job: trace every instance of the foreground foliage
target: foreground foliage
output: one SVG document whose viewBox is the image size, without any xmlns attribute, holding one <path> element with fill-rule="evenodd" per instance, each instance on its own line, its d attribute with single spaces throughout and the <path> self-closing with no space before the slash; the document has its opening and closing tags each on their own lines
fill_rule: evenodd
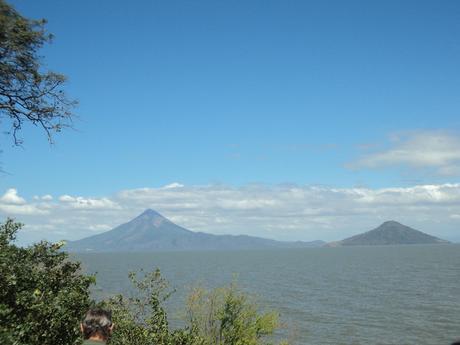
<svg viewBox="0 0 460 345">
<path fill-rule="evenodd" d="M 112 310 L 116 330 L 109 344 L 116 345 L 129 344 L 138 345 L 157 344 L 168 345 L 172 344 L 177 345 L 185 344 L 194 345 L 254 345 L 271 344 L 270 337 L 279 326 L 278 314 L 273 312 L 261 313 L 257 305 L 245 294 L 239 290 L 235 284 L 210 291 L 200 288 L 194 289 L 187 299 L 185 327 L 180 329 L 170 331 L 166 313 L 163 304 L 173 293 L 158 269 L 139 279 L 133 272 L 129 275 L 136 290 L 136 297 L 127 298 L 121 295 L 114 297 L 108 301 L 104 302 L 104 306 Z"/>
<path fill-rule="evenodd" d="M 62 243 L 54 244 L 42 242 L 26 248 L 17 247 L 12 243 L 22 225 L 9 219 L 0 227 L 0 343 L 5 344 L 50 345 L 78 343 L 80 337 L 78 323 L 81 317 L 90 306 L 89 287 L 95 278 L 82 275 L 80 271 L 80 264 L 68 260 L 68 255 L 60 250 Z"/>
<path fill-rule="evenodd" d="M 228 287 L 220 288 L 210 291 L 200 288 L 195 288 L 189 296 L 187 304 L 187 319 L 189 326 L 200 340 L 199 344 L 212 345 L 212 344 L 239 345 L 246 345 L 269 344 L 270 337 L 279 326 L 279 319 L 278 314 L 274 312 L 260 313 L 257 304 L 252 301 L 248 295 L 240 291 L 234 283 Z"/>
<path fill-rule="evenodd" d="M 13 242 L 22 224 L 9 219 L 0 226 L 0 345 L 72 345 L 81 343 L 79 324 L 82 317 L 90 306 L 94 304 L 90 299 L 89 286 L 96 281 L 93 276 L 84 276 L 80 270 L 80 264 L 69 260 L 68 255 L 61 250 L 63 243 L 53 244 L 42 242 L 26 248 L 17 247 Z M 194 289 L 187 300 L 184 324 L 182 328 L 171 330 L 163 303 L 174 293 L 158 269 L 142 275 L 131 273 L 130 278 L 136 291 L 134 297 L 119 295 L 99 303 L 101 306 L 112 310 L 115 329 L 110 345 L 263 345 L 274 344 L 269 340 L 279 325 L 277 313 L 261 313 L 256 304 L 233 284 L 228 287 L 209 291 L 200 288 Z"/>
<path fill-rule="evenodd" d="M 126 297 L 122 295 L 118 295 L 102 303 L 102 307 L 112 310 L 113 321 L 116 326 L 116 330 L 113 335 L 110 341 L 110 345 L 123 345 L 128 343 L 134 345 L 145 345 L 150 344 L 173 345 L 199 344 L 198 340 L 191 330 L 187 328 L 170 331 L 166 312 L 163 305 L 166 300 L 174 292 L 168 288 L 168 285 L 158 269 L 146 274 L 142 279 L 138 279 L 135 273 L 130 273 L 130 278 L 136 290 L 135 297 Z"/>
</svg>

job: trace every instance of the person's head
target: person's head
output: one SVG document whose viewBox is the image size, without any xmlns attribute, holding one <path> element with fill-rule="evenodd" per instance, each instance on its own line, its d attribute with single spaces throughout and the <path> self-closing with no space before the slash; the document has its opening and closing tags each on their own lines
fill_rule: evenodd
<svg viewBox="0 0 460 345">
<path fill-rule="evenodd" d="M 94 308 L 89 310 L 84 317 L 80 326 L 84 339 L 97 339 L 101 340 L 106 341 L 112 333 L 113 325 L 111 318 L 111 313 L 110 311 L 98 308 Z"/>
</svg>

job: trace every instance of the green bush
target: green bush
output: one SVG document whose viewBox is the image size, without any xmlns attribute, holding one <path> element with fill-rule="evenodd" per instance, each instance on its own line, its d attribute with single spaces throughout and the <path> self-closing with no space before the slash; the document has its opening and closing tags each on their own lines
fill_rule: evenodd
<svg viewBox="0 0 460 345">
<path fill-rule="evenodd" d="M 248 345 L 271 344 L 270 339 L 276 329 L 280 326 L 279 321 L 279 315 L 274 312 L 261 313 L 257 304 L 251 300 L 249 296 L 238 289 L 234 283 L 227 287 L 215 289 L 210 291 L 200 288 L 195 288 L 189 296 L 187 304 L 187 318 L 188 326 L 200 340 L 199 344 L 208 345 Z"/>
<path fill-rule="evenodd" d="M 168 284 L 158 269 L 146 274 L 139 280 L 136 274 L 131 273 L 130 278 L 137 291 L 134 297 L 127 298 L 121 295 L 116 296 L 103 303 L 103 306 L 112 310 L 114 322 L 116 329 L 110 342 L 111 345 L 121 345 L 125 344 L 142 345 L 152 344 L 167 345 L 265 345 L 271 344 L 270 337 L 279 326 L 278 313 L 260 313 L 258 307 L 246 294 L 242 292 L 233 283 L 229 287 L 216 289 L 209 291 L 199 288 L 194 289 L 187 299 L 185 327 L 170 331 L 166 312 L 162 304 L 171 296 L 174 291 L 169 289 Z"/>
<path fill-rule="evenodd" d="M 53 244 L 42 242 L 26 248 L 22 248 L 13 244 L 17 231 L 23 226 L 9 218 L 4 224 L 0 225 L 0 343 L 4 344 L 39 345 L 76 344 L 80 342 L 79 327 L 79 320 L 88 308 L 90 304 L 89 287 L 94 281 L 93 277 L 85 276 L 80 273 L 80 264 L 70 261 L 67 254 L 61 251 L 62 243 Z"/>
<path fill-rule="evenodd" d="M 159 271 L 155 271 L 146 275 L 143 280 L 138 280 L 134 273 L 130 273 L 130 278 L 137 291 L 136 297 L 127 297 L 120 295 L 111 298 L 107 301 L 103 302 L 103 307 L 112 310 L 112 316 L 116 329 L 111 340 L 111 344 L 125 344 L 129 341 L 132 345 L 139 344 L 166 344 L 169 336 L 169 328 L 166 313 L 161 304 L 167 298 L 164 294 L 166 287 L 166 283 L 161 277 Z"/>
</svg>

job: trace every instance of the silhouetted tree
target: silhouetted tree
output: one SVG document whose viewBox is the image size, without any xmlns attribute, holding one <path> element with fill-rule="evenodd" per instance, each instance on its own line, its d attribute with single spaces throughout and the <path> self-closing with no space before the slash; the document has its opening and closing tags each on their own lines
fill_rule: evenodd
<svg viewBox="0 0 460 345">
<path fill-rule="evenodd" d="M 3 0 L 0 0 L 0 119 L 4 130 L 12 135 L 15 145 L 20 145 L 23 141 L 17 136 L 24 124 L 29 123 L 42 128 L 51 142 L 53 132 L 59 132 L 62 128 L 70 125 L 72 117 L 72 110 L 76 104 L 75 100 L 68 99 L 62 87 L 66 80 L 65 76 L 44 69 L 42 59 L 38 54 L 39 49 L 46 43 L 51 41 L 52 35 L 46 32 L 45 28 L 46 20 L 34 20 L 25 18 Z"/>
</svg>

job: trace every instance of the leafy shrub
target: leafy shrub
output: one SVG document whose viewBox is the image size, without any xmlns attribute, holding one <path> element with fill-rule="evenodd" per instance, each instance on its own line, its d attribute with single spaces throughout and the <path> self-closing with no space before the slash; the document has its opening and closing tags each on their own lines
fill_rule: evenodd
<svg viewBox="0 0 460 345">
<path fill-rule="evenodd" d="M 267 340 L 279 325 L 277 313 L 260 313 L 257 305 L 253 302 L 233 284 L 228 287 L 209 291 L 199 288 L 193 290 L 187 301 L 185 327 L 170 331 L 167 316 L 163 304 L 171 295 L 174 291 L 169 289 L 168 284 L 157 268 L 139 280 L 136 274 L 131 273 L 130 278 L 137 291 L 134 297 L 126 297 L 118 295 L 103 303 L 104 307 L 111 308 L 113 315 L 113 319 L 116 329 L 110 342 L 111 345 L 121 345 L 129 343 L 135 345 L 159 344 L 166 345 L 258 345 L 272 344 Z"/>
<path fill-rule="evenodd" d="M 269 338 L 279 326 L 279 317 L 277 313 L 273 312 L 261 313 L 257 304 L 252 301 L 249 296 L 238 289 L 234 283 L 227 287 L 215 289 L 210 291 L 200 288 L 195 288 L 189 296 L 187 304 L 187 315 L 189 327 L 201 340 L 200 344 L 207 345 L 249 345 L 270 344 Z"/>
<path fill-rule="evenodd" d="M 90 304 L 89 287 L 94 281 L 93 277 L 85 276 L 80 273 L 80 264 L 68 260 L 68 255 L 60 250 L 63 243 L 51 244 L 46 242 L 42 242 L 26 248 L 17 247 L 13 243 L 17 232 L 23 225 L 8 218 L 5 223 L 0 226 L 0 344 L 39 345 L 76 344 L 80 342 L 79 327 L 79 320 L 88 308 Z"/>
<path fill-rule="evenodd" d="M 132 345 L 139 344 L 151 344 L 156 343 L 163 344 L 169 335 L 168 324 L 165 310 L 161 307 L 161 303 L 166 297 L 162 295 L 165 286 L 158 270 L 146 275 L 143 280 L 138 280 L 134 273 L 130 273 L 130 278 L 133 284 L 137 289 L 138 293 L 135 297 L 127 297 L 120 295 L 113 297 L 107 301 L 103 302 L 103 307 L 112 310 L 112 319 L 117 328 L 113 335 L 111 340 L 111 344 L 124 344 L 129 341 Z"/>
</svg>

